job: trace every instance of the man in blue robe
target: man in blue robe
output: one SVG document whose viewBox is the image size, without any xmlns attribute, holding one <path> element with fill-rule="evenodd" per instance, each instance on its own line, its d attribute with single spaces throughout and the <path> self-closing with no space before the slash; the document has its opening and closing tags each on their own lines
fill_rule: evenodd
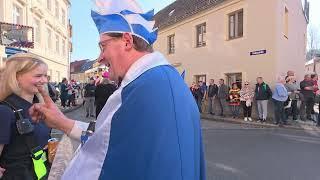
<svg viewBox="0 0 320 180">
<path fill-rule="evenodd" d="M 134 0 L 98 0 L 98 12 L 92 11 L 92 17 L 100 34 L 100 40 L 99 44 L 101 51 L 99 62 L 109 67 L 110 78 L 118 83 L 119 87 L 108 100 L 98 117 L 94 134 L 88 138 L 84 132 L 75 125 L 75 121 L 67 118 L 62 114 L 47 95 L 40 90 L 45 100 L 45 104 L 38 104 L 29 109 L 33 119 L 37 121 L 38 117 L 45 116 L 45 121 L 48 126 L 64 131 L 71 138 L 83 141 L 83 146 L 75 155 L 62 176 L 64 180 L 75 179 L 138 180 L 205 180 L 205 166 L 201 133 L 200 116 L 197 106 L 192 95 L 187 86 L 179 74 L 159 52 L 153 52 L 152 45 L 157 37 L 157 32 L 153 28 L 154 24 L 152 20 L 153 11 L 144 14 L 138 5 Z"/>
</svg>

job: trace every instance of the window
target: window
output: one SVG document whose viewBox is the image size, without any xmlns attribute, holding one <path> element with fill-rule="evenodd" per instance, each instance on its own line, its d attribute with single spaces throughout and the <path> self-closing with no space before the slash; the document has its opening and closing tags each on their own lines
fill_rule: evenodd
<svg viewBox="0 0 320 180">
<path fill-rule="evenodd" d="M 52 34 L 50 29 L 48 27 L 47 30 L 47 49 L 50 50 L 51 48 Z"/>
<path fill-rule="evenodd" d="M 47 9 L 51 11 L 52 9 L 52 7 L 51 0 L 47 0 Z"/>
<path fill-rule="evenodd" d="M 197 84 L 201 81 L 202 82 L 206 82 L 206 75 L 196 75 L 194 76 L 195 80 L 195 81 Z"/>
<path fill-rule="evenodd" d="M 13 7 L 13 24 L 23 24 L 22 8 L 14 4 Z"/>
<path fill-rule="evenodd" d="M 174 39 L 175 35 L 171 35 L 169 36 L 168 37 L 168 52 L 169 54 L 173 54 L 175 52 L 175 48 Z"/>
<path fill-rule="evenodd" d="M 285 7 L 284 22 L 284 34 L 285 38 L 288 38 L 288 33 L 289 19 L 288 15 L 289 15 L 288 9 Z"/>
<path fill-rule="evenodd" d="M 64 25 L 66 25 L 66 14 L 64 9 L 61 9 L 61 23 Z"/>
<path fill-rule="evenodd" d="M 231 88 L 233 83 L 236 83 L 239 88 L 243 87 L 242 86 L 242 73 L 227 73 L 226 76 L 227 82 L 225 84 Z"/>
<path fill-rule="evenodd" d="M 48 72 L 49 72 L 48 74 L 50 77 L 52 82 L 52 69 L 49 69 Z"/>
<path fill-rule="evenodd" d="M 59 18 L 59 5 L 57 0 L 55 2 L 55 15 L 58 20 Z"/>
<path fill-rule="evenodd" d="M 204 24 L 197 25 L 196 28 L 196 43 L 197 41 L 196 47 L 201 47 L 206 45 L 206 41 L 205 37 L 206 33 L 206 23 L 202 23 Z"/>
<path fill-rule="evenodd" d="M 57 76 L 56 76 L 58 80 L 59 83 L 61 80 L 62 80 L 60 76 L 60 72 L 58 71 L 56 71 Z"/>
<path fill-rule="evenodd" d="M 230 14 L 229 15 L 229 39 L 233 39 L 242 37 L 243 35 L 243 10 L 239 10 L 239 11 L 234 12 Z"/>
<path fill-rule="evenodd" d="M 35 36 L 35 41 L 39 43 L 40 43 L 41 39 L 40 22 L 38 19 L 34 18 L 34 24 L 33 22 L 34 26 L 33 24 L 34 28 Z"/>
<path fill-rule="evenodd" d="M 66 52 L 65 41 L 66 40 L 62 39 L 62 54 L 64 58 L 66 56 Z"/>
<path fill-rule="evenodd" d="M 59 46 L 60 45 L 59 41 L 59 37 L 56 33 L 56 39 L 55 37 L 56 41 L 56 44 L 55 42 L 56 46 L 56 52 L 58 55 L 60 51 L 58 50 L 60 49 Z"/>
</svg>

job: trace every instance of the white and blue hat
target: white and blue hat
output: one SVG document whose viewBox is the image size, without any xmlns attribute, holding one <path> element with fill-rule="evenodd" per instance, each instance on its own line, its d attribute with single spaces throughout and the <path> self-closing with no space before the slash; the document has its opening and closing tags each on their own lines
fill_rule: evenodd
<svg viewBox="0 0 320 180">
<path fill-rule="evenodd" d="M 155 22 L 153 21 L 154 11 L 152 10 L 146 13 L 144 13 L 135 0 L 93 0 L 96 6 L 96 10 L 92 10 L 91 14 L 93 21 L 94 21 L 99 32 L 99 34 L 110 33 L 130 33 L 135 36 L 139 37 L 151 45 L 156 41 L 157 37 L 157 31 L 154 27 Z"/>
</svg>

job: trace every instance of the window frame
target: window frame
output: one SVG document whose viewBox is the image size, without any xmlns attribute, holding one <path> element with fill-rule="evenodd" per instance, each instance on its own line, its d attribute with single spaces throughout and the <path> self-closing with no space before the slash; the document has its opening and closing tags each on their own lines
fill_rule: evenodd
<svg viewBox="0 0 320 180">
<path fill-rule="evenodd" d="M 58 34 L 55 34 L 55 50 L 56 54 L 60 54 L 60 38 Z"/>
<path fill-rule="evenodd" d="M 228 14 L 228 40 L 231 40 L 241 38 L 244 36 L 244 11 L 243 9 L 239 9 L 239 10 L 234 11 Z M 239 19 L 239 15 L 240 13 L 242 17 L 240 18 Z M 233 20 L 230 19 L 232 18 Z"/>
<path fill-rule="evenodd" d="M 41 23 L 40 19 L 39 19 L 35 17 L 33 19 L 34 33 L 35 31 L 34 37 L 35 35 L 35 42 L 40 43 L 41 43 Z"/>
<path fill-rule="evenodd" d="M 46 30 L 47 30 L 47 40 L 46 47 L 47 45 L 47 50 L 51 50 L 52 48 L 52 42 L 51 44 L 52 38 L 52 31 L 48 26 Z"/>
<path fill-rule="evenodd" d="M 196 25 L 196 46 L 197 48 L 206 46 L 206 36 L 205 38 L 206 32 L 206 22 Z M 200 37 L 201 35 L 201 39 Z"/>
<path fill-rule="evenodd" d="M 60 11 L 59 4 L 57 0 L 55 0 L 55 16 L 57 19 L 61 19 L 59 17 L 60 15 Z"/>
<path fill-rule="evenodd" d="M 47 0 L 46 3 L 46 8 L 50 11 L 52 11 L 52 0 Z"/>
<path fill-rule="evenodd" d="M 65 27 L 66 25 L 66 12 L 62 7 L 61 9 L 61 22 Z"/>
<path fill-rule="evenodd" d="M 171 34 L 173 35 L 169 35 L 167 40 L 168 42 L 168 54 L 174 54 L 175 52 L 175 34 Z"/>
<path fill-rule="evenodd" d="M 12 19 L 13 24 L 18 24 L 22 25 L 23 23 L 23 7 L 22 7 L 19 5 L 15 3 L 13 3 Z M 17 11 L 14 10 L 17 9 Z M 20 9 L 20 13 L 19 11 Z"/>
</svg>

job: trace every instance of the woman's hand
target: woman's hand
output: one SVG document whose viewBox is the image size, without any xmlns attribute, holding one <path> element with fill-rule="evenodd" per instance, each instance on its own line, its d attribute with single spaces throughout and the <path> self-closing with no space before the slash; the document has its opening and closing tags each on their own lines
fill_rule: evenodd
<svg viewBox="0 0 320 180">
<path fill-rule="evenodd" d="M 5 169 L 4 168 L 0 167 L 0 177 L 1 179 L 3 175 L 5 171 Z"/>
</svg>

